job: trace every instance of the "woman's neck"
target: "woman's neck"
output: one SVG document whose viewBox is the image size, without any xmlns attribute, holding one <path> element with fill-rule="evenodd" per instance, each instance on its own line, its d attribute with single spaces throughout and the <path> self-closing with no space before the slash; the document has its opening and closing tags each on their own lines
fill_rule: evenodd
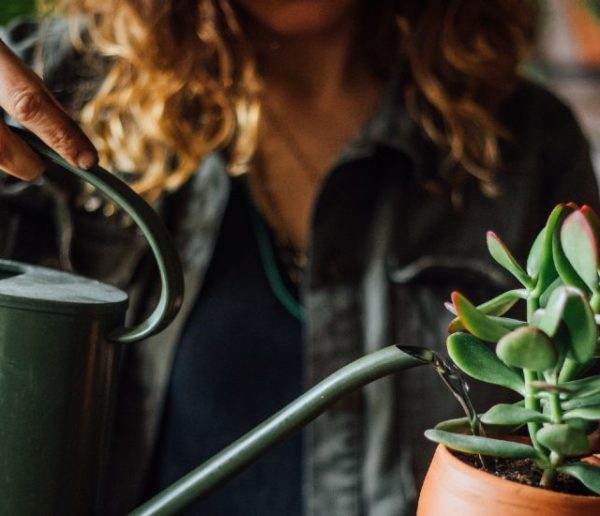
<svg viewBox="0 0 600 516">
<path fill-rule="evenodd" d="M 345 146 L 355 139 L 378 104 L 380 84 L 370 70 L 356 44 L 359 28 L 357 6 L 336 17 L 335 23 L 322 23 L 314 17 L 319 29 L 294 33 L 274 33 L 255 20 L 249 20 L 244 29 L 255 51 L 262 82 L 262 115 L 259 127 L 259 137 L 255 173 L 250 175 L 253 195 L 256 203 L 282 241 L 297 249 L 305 248 L 309 233 L 309 220 L 320 183 Z"/>
<path fill-rule="evenodd" d="M 326 105 L 353 86 L 357 80 L 366 74 L 366 68 L 356 54 L 357 14 L 353 8 L 331 26 L 325 27 L 321 30 L 308 33 L 282 35 L 274 33 L 255 21 L 249 21 L 247 30 L 248 36 L 255 49 L 258 65 L 264 82 L 265 90 L 274 92 L 277 96 L 283 95 L 316 105 Z"/>
</svg>

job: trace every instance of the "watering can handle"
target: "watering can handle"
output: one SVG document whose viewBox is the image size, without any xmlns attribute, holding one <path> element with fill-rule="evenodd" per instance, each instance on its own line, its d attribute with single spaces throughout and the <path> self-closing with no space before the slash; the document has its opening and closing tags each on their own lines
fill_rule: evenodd
<svg viewBox="0 0 600 516">
<path fill-rule="evenodd" d="M 158 304 L 148 318 L 136 327 L 117 330 L 110 340 L 121 343 L 130 343 L 139 341 L 157 333 L 166 327 L 175 317 L 181 305 L 183 294 L 183 276 L 180 262 L 176 250 L 165 226 L 152 208 L 126 184 L 114 175 L 98 166 L 88 170 L 80 169 L 70 164 L 53 151 L 34 135 L 26 130 L 12 126 L 11 130 L 15 132 L 35 150 L 62 168 L 68 170 L 95 187 L 124 210 L 134 221 L 141 230 L 152 250 L 157 263 L 161 280 L 161 292 Z"/>
</svg>

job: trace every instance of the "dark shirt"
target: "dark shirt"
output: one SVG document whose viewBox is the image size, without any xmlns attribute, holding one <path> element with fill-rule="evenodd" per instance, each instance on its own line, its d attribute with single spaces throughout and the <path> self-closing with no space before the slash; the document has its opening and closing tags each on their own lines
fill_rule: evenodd
<svg viewBox="0 0 600 516">
<path fill-rule="evenodd" d="M 301 323 L 276 298 L 270 288 L 258 247 L 257 230 L 266 230 L 265 224 L 259 227 L 244 184 L 241 180 L 234 180 L 222 227 L 204 286 L 190 315 L 176 355 L 159 444 L 151 475 L 149 495 L 164 488 L 219 451 L 282 407 L 301 393 L 302 371 Z M 292 516 L 301 514 L 301 434 L 298 433 L 267 454 L 226 486 L 192 507 L 186 514 L 219 515 L 281 515 Z"/>
</svg>

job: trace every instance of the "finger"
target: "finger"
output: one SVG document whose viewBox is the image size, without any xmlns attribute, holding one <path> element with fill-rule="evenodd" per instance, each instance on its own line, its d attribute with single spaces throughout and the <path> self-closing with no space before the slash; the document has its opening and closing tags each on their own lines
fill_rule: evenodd
<svg viewBox="0 0 600 516">
<path fill-rule="evenodd" d="M 0 106 L 14 119 L 37 135 L 48 145 L 70 163 L 81 168 L 87 169 L 96 164 L 98 160 L 97 153 L 93 145 L 77 125 L 70 119 L 46 90 L 37 76 L 29 69 L 0 41 Z"/>
<path fill-rule="evenodd" d="M 44 169 L 44 165 L 42 159 L 22 140 L 14 133 L 0 120 L 0 168 L 12 175 L 25 180 L 31 180 L 35 179 L 41 175 Z"/>
</svg>

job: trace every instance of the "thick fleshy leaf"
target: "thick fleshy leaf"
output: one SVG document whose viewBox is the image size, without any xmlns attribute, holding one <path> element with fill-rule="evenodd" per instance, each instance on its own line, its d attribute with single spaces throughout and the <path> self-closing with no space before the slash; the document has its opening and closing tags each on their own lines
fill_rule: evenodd
<svg viewBox="0 0 600 516">
<path fill-rule="evenodd" d="M 580 363 L 584 363 L 593 357 L 596 347 L 596 343 L 598 335 L 593 313 L 585 296 L 580 292 L 572 288 L 568 290 L 568 298 L 563 315 L 563 319 L 570 335 L 571 345 L 570 356 Z"/>
<path fill-rule="evenodd" d="M 546 223 L 544 231 L 544 236 L 543 247 L 540 258 L 539 272 L 537 276 L 536 289 L 538 295 L 542 295 L 555 280 L 559 276 L 553 262 L 553 245 L 554 235 L 565 212 L 570 210 L 563 204 L 558 204 L 552 211 Z"/>
<path fill-rule="evenodd" d="M 489 321 L 497 323 L 508 331 L 512 331 L 518 328 L 525 326 L 527 323 L 521 320 L 505 317 L 500 317 L 491 315 L 487 315 Z M 463 324 L 459 318 L 454 318 L 450 323 L 448 327 L 448 332 L 450 333 L 467 330 Z"/>
<path fill-rule="evenodd" d="M 555 290 L 563 285 L 562 280 L 557 276 L 554 281 L 550 284 L 542 294 L 539 299 L 541 307 L 546 307 L 551 296 Z"/>
<path fill-rule="evenodd" d="M 471 433 L 471 427 L 469 419 L 470 418 L 464 417 L 446 420 L 439 423 L 435 426 L 435 429 L 456 433 Z M 524 425 L 518 424 L 509 425 L 497 424 L 484 424 L 480 422 L 486 433 L 507 435 L 515 432 Z"/>
<path fill-rule="evenodd" d="M 546 228 L 544 227 L 537 236 L 531 248 L 527 259 L 526 268 L 528 275 L 533 278 L 537 278 L 541 267 L 543 257 L 544 247 L 544 241 L 546 232 Z"/>
<path fill-rule="evenodd" d="M 488 249 L 492 257 L 503 267 L 516 277 L 525 287 L 530 288 L 533 286 L 532 280 L 527 273 L 521 266 L 513 256 L 503 241 L 492 231 L 487 231 L 487 243 Z"/>
<path fill-rule="evenodd" d="M 548 335 L 553 336 L 557 331 L 562 319 L 567 302 L 569 291 L 565 286 L 556 288 L 550 297 L 545 308 L 544 309 L 543 314 L 540 318 L 537 326 Z"/>
<path fill-rule="evenodd" d="M 587 205 L 585 205 L 580 208 L 580 212 L 584 215 L 590 224 L 593 230 L 596 237 L 596 240 L 600 242 L 600 218 L 592 208 Z"/>
<path fill-rule="evenodd" d="M 536 422 L 538 423 L 549 422 L 549 418 L 543 414 L 534 410 L 510 404 L 496 404 L 480 417 L 482 423 L 488 424 L 505 425 L 521 425 L 530 422 Z"/>
<path fill-rule="evenodd" d="M 573 418 L 568 420 L 568 424 L 572 427 L 577 429 L 581 431 L 586 435 L 588 435 L 595 431 L 598 427 L 598 420 L 590 420 Z"/>
<path fill-rule="evenodd" d="M 450 432 L 457 433 L 470 432 L 471 430 L 471 426 L 469 418 L 465 416 L 463 417 L 446 420 L 436 424 L 435 429 Z"/>
<path fill-rule="evenodd" d="M 574 419 L 582 419 L 596 421 L 600 421 L 600 406 L 592 406 L 588 407 L 577 408 L 566 412 L 563 416 L 565 420 Z"/>
<path fill-rule="evenodd" d="M 507 312 L 520 300 L 527 300 L 527 289 L 515 289 L 503 293 L 481 304 L 477 305 L 477 309 L 486 315 L 491 317 L 504 315 Z M 461 331 L 466 330 L 458 317 L 451 321 L 448 328 L 449 332 Z M 445 305 L 446 309 L 456 316 L 457 312 L 452 303 L 446 301 Z"/>
<path fill-rule="evenodd" d="M 544 332 L 533 326 L 527 326 L 517 329 L 506 335 L 499 340 L 496 349 L 496 353 L 501 360 L 506 364 L 510 366 L 541 372 L 549 370 L 555 367 L 558 359 L 558 353 L 552 341 Z"/>
<path fill-rule="evenodd" d="M 451 298 L 461 323 L 471 334 L 483 340 L 491 342 L 495 342 L 510 331 L 477 309 L 474 305 L 458 292 L 453 292 Z"/>
<path fill-rule="evenodd" d="M 553 260 L 557 271 L 561 279 L 565 284 L 582 290 L 587 293 L 591 292 L 587 285 L 575 269 L 565 254 L 561 244 L 559 232 L 554 235 L 552 248 L 553 252 Z"/>
<path fill-rule="evenodd" d="M 598 392 L 589 396 L 572 398 L 561 402 L 561 406 L 564 411 L 569 411 L 581 408 L 594 407 L 600 407 L 600 392 Z M 600 420 L 600 416 L 598 419 Z"/>
<path fill-rule="evenodd" d="M 591 375 L 584 378 L 579 379 L 563 383 L 563 386 L 579 396 L 583 396 L 590 392 L 596 392 L 600 387 L 600 373 L 595 375 Z"/>
<path fill-rule="evenodd" d="M 450 356 L 460 369 L 473 378 L 489 383 L 503 386 L 524 395 L 524 383 L 520 374 L 503 363 L 482 341 L 471 335 L 459 332 L 449 336 L 447 340 L 447 348 Z"/>
<path fill-rule="evenodd" d="M 450 448 L 461 452 L 517 459 L 529 458 L 538 459 L 539 455 L 533 447 L 525 444 L 477 436 L 457 434 L 440 430 L 427 430 L 424 435 L 430 440 L 445 445 Z"/>
<path fill-rule="evenodd" d="M 600 467 L 581 462 L 566 464 L 556 468 L 560 472 L 566 474 L 579 480 L 582 484 L 595 493 L 600 495 Z"/>
<path fill-rule="evenodd" d="M 547 424 L 536 433 L 536 437 L 539 443 L 545 447 L 557 453 L 564 455 L 579 455 L 587 452 L 589 448 L 589 443 L 586 434 L 580 430 L 573 427 L 567 424 Z"/>
<path fill-rule="evenodd" d="M 584 214 L 579 211 L 576 211 L 567 216 L 561 226 L 560 233 L 560 241 L 563 252 L 577 274 L 585 283 L 590 290 L 594 292 L 598 290 L 598 242 L 594 229 Z"/>
</svg>

